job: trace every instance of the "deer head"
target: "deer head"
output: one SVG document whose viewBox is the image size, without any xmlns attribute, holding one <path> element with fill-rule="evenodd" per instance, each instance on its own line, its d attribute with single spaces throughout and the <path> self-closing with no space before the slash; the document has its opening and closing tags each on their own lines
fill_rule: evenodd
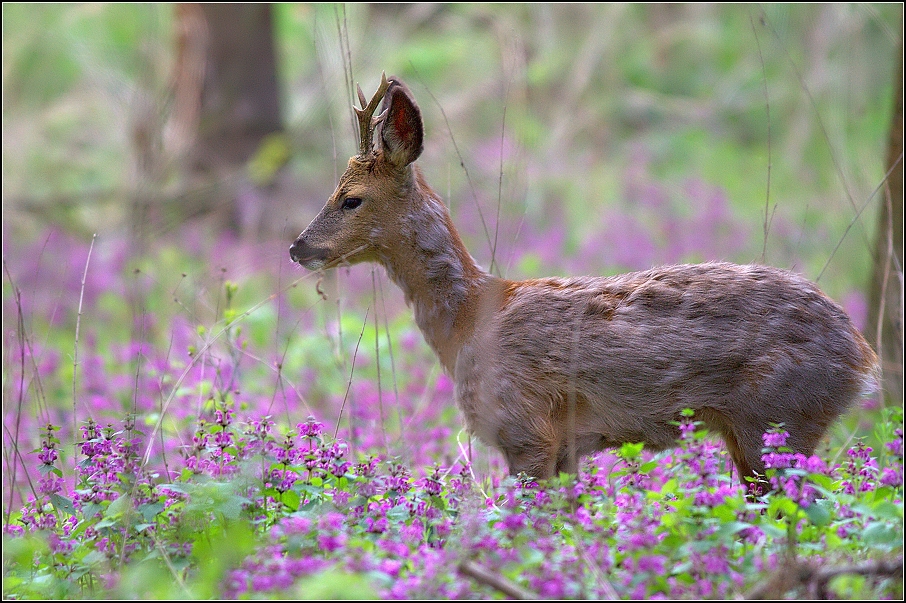
<svg viewBox="0 0 906 603">
<path fill-rule="evenodd" d="M 382 251 L 398 246 L 399 228 L 412 203 L 417 201 L 414 191 L 415 178 L 412 164 L 421 154 L 423 147 L 423 129 L 420 111 L 407 88 L 395 78 L 388 79 L 382 73 L 382 81 L 371 101 L 366 104 L 361 88 L 356 87 L 362 108 L 354 107 L 359 123 L 359 154 L 351 158 L 334 192 L 320 212 L 289 248 L 292 260 L 311 270 L 321 270 L 341 264 L 352 264 L 367 261 L 382 261 Z M 372 138 L 380 125 L 377 148 L 373 146 Z M 381 113 L 375 118 L 374 113 L 382 99 Z"/>
</svg>

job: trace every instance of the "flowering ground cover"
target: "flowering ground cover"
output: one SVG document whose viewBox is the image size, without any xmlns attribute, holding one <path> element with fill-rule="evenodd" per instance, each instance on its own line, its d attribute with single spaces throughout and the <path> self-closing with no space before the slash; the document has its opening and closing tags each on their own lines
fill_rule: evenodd
<svg viewBox="0 0 906 603">
<path fill-rule="evenodd" d="M 449 379 L 442 375 L 398 300 L 368 268 L 340 272 L 337 288 L 361 305 L 341 309 L 318 293 L 331 287 L 299 272 L 280 273 L 277 255 L 257 254 L 267 267 L 233 261 L 236 241 L 222 241 L 193 255 L 162 247 L 135 259 L 121 246 L 75 242 L 55 232 L 30 248 L 5 250 L 4 298 L 4 364 L 3 595 L 8 598 L 156 597 L 161 598 L 365 598 L 680 598 L 785 597 L 902 598 L 903 492 L 902 410 L 868 405 L 870 420 L 839 428 L 831 444 L 811 459 L 788 453 L 782 425 L 763 437 L 772 493 L 753 499 L 733 479 L 727 452 L 686 417 L 677 449 L 653 455 L 634 444 L 588 458 L 575 482 L 566 476 L 548 483 L 509 478 L 499 457 L 460 433 Z"/>
<path fill-rule="evenodd" d="M 236 598 L 245 596 L 427 598 L 467 598 L 501 596 L 559 598 L 726 598 L 740 595 L 879 598 L 900 596 L 902 536 L 902 429 L 896 429 L 882 456 L 860 443 L 849 449 L 845 461 L 831 469 L 819 458 L 785 453 L 783 429 L 764 435 L 770 477 L 778 492 L 751 503 L 727 477 L 725 455 L 688 419 L 678 450 L 655 460 L 628 444 L 615 456 L 600 455 L 586 465 L 579 479 L 544 484 L 512 479 L 496 485 L 477 483 L 467 465 L 434 466 L 416 475 L 399 463 L 369 457 L 351 463 L 345 443 L 324 435 L 323 425 L 312 418 L 280 436 L 269 418 L 237 422 L 232 411 L 217 409 L 211 422 L 200 426 L 178 471 L 167 480 L 141 467 L 138 433 L 130 421 L 117 430 L 90 422 L 82 428 L 77 487 L 66 491 L 57 464 L 58 442 L 50 425 L 44 433 L 36 494 L 6 527 L 4 595 L 17 597 L 78 597 L 87 596 Z"/>
</svg>

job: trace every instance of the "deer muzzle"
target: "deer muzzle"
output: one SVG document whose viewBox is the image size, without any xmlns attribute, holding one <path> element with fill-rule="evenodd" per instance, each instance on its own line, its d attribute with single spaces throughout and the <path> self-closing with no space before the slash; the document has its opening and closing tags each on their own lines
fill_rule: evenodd
<svg viewBox="0 0 906 603">
<path fill-rule="evenodd" d="M 327 262 L 328 250 L 321 248 L 312 247 L 301 236 L 294 241 L 289 250 L 292 261 L 297 263 L 310 270 L 319 270 L 324 268 Z"/>
</svg>

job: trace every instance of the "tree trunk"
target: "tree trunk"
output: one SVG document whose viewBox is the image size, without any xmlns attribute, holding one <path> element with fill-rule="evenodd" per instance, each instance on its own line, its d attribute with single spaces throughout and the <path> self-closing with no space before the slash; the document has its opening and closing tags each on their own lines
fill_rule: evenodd
<svg viewBox="0 0 906 603">
<path fill-rule="evenodd" d="M 242 164 L 249 159 L 265 136 L 282 130 L 270 4 L 213 4 L 198 5 L 207 23 L 208 41 L 195 158 L 196 165 L 206 167 L 216 161 L 223 161 L 230 165 Z"/>
<path fill-rule="evenodd" d="M 904 364 L 903 322 L 904 310 L 903 283 L 903 152 L 903 51 L 901 34 L 896 64 L 893 113 L 889 134 L 886 169 L 890 174 L 883 190 L 874 254 L 874 268 L 869 294 L 869 315 L 865 335 L 878 352 L 882 362 L 884 395 L 890 403 L 899 404 L 903 402 Z"/>
<path fill-rule="evenodd" d="M 189 215 L 203 214 L 213 210 L 218 214 L 225 213 L 223 222 L 235 231 L 246 233 L 258 229 L 268 199 L 267 182 L 249 180 L 248 162 L 257 154 L 266 138 L 282 130 L 281 113 L 273 35 L 271 4 L 203 4 L 183 3 L 176 6 L 176 64 L 174 76 L 173 121 L 181 138 L 188 141 L 185 164 L 194 190 L 207 193 L 192 195 L 196 207 L 184 208 Z"/>
</svg>

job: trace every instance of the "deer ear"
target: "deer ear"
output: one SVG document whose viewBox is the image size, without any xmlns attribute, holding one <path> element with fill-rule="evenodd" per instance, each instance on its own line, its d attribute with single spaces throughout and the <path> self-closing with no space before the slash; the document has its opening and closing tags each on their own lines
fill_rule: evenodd
<svg viewBox="0 0 906 603">
<path fill-rule="evenodd" d="M 396 78 L 391 78 L 389 87 L 385 95 L 381 111 L 387 111 L 381 130 L 381 145 L 389 161 L 400 168 L 415 161 L 420 155 L 423 149 L 423 126 L 419 108 L 413 99 L 407 87 Z"/>
</svg>

